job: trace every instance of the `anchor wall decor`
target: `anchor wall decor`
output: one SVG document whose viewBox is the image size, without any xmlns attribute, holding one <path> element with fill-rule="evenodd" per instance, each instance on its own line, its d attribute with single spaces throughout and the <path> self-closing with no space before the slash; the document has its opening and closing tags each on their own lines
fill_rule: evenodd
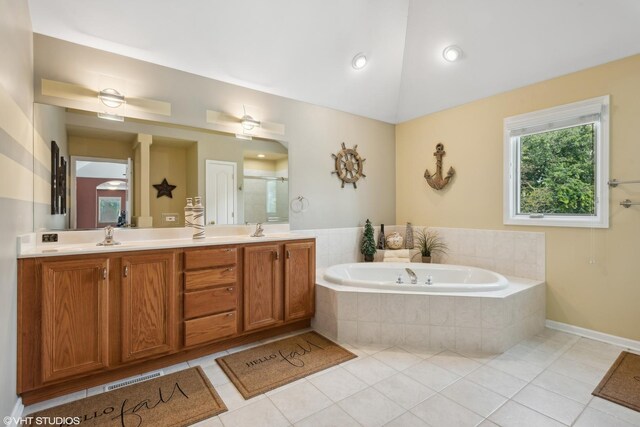
<svg viewBox="0 0 640 427">
<path fill-rule="evenodd" d="M 424 176 L 430 186 L 436 190 L 440 190 L 444 188 L 449 182 L 454 175 L 455 171 L 453 167 L 450 167 L 447 173 L 446 177 L 443 178 L 443 168 L 442 159 L 445 155 L 444 146 L 441 142 L 436 145 L 436 152 L 433 154 L 436 158 L 436 171 L 433 175 L 426 168 Z"/>
</svg>

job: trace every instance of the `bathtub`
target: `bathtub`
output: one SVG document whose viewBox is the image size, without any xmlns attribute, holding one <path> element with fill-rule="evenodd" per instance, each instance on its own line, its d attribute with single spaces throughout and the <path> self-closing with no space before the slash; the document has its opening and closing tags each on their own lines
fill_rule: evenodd
<svg viewBox="0 0 640 427">
<path fill-rule="evenodd" d="M 508 282 L 506 278 L 500 274 L 480 268 L 455 265 L 439 264 L 405 263 L 379 263 L 356 263 L 335 265 L 325 270 L 323 277 L 328 282 L 344 286 L 356 287 L 361 289 L 407 291 L 434 293 L 453 292 L 485 292 L 502 290 L 507 288 Z M 407 268 L 411 269 L 417 275 L 418 284 L 411 284 Z M 399 279 L 403 283 L 398 283 Z"/>
<path fill-rule="evenodd" d="M 353 263 L 336 265 L 318 271 L 315 290 L 316 300 L 315 316 L 312 320 L 312 326 L 321 333 L 340 342 L 362 345 L 387 346 L 395 345 L 432 350 L 448 349 L 465 352 L 500 353 L 519 341 L 541 332 L 546 318 L 544 281 L 505 276 L 482 268 L 456 265 L 411 263 Z M 414 270 L 419 284 L 411 285 L 406 268 Z M 431 285 L 424 284 L 431 275 Z M 396 284 L 399 274 L 403 283 Z"/>
</svg>

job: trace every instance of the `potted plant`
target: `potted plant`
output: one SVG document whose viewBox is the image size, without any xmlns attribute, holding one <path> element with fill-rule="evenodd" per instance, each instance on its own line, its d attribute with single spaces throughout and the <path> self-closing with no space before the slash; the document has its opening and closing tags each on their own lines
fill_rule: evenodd
<svg viewBox="0 0 640 427">
<path fill-rule="evenodd" d="M 364 227 L 364 231 L 361 244 L 361 252 L 364 256 L 365 262 L 373 262 L 373 257 L 376 252 L 376 246 L 374 238 L 374 232 L 373 228 L 369 219 L 367 219 Z"/>
<path fill-rule="evenodd" d="M 431 263 L 431 257 L 436 254 L 445 254 L 448 249 L 446 244 L 438 234 L 437 232 L 431 232 L 426 229 L 415 231 L 415 248 L 420 250 L 422 255 L 422 263 Z"/>
</svg>

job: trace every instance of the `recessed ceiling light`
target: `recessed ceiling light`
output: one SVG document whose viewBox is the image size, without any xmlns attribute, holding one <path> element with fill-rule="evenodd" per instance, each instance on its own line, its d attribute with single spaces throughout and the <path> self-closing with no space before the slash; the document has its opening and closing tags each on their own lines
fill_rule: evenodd
<svg viewBox="0 0 640 427">
<path fill-rule="evenodd" d="M 258 154 L 257 157 L 260 158 L 264 158 L 266 157 L 265 154 Z"/>
<path fill-rule="evenodd" d="M 454 62 L 458 60 L 462 57 L 463 53 L 462 49 L 458 46 L 454 45 L 453 45 L 446 47 L 443 51 L 443 55 L 444 59 L 450 62 Z"/>
<path fill-rule="evenodd" d="M 354 69 L 358 70 L 362 69 L 366 66 L 367 62 L 367 58 L 365 54 L 363 53 L 357 53 L 359 54 L 355 55 L 352 61 L 352 65 Z"/>
</svg>

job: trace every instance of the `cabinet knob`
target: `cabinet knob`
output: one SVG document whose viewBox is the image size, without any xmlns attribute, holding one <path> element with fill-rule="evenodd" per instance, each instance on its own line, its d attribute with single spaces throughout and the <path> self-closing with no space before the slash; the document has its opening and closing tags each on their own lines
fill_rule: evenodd
<svg viewBox="0 0 640 427">
<path fill-rule="evenodd" d="M 235 289 L 233 287 L 229 287 L 225 289 L 229 292 L 231 292 Z"/>
<path fill-rule="evenodd" d="M 290 257 L 290 250 L 287 250 L 286 253 L 286 258 L 289 259 Z"/>
<path fill-rule="evenodd" d="M 103 268 L 103 272 L 102 270 L 103 275 L 103 279 L 106 280 L 108 275 L 107 268 Z"/>
<path fill-rule="evenodd" d="M 279 258 L 279 253 L 278 251 L 274 251 L 275 255 L 275 260 L 279 260 L 280 256 Z"/>
<path fill-rule="evenodd" d="M 233 315 L 233 313 L 228 313 L 227 312 L 226 317 L 232 317 Z"/>
<path fill-rule="evenodd" d="M 234 270 L 234 269 L 230 267 L 225 270 L 231 272 Z"/>
<path fill-rule="evenodd" d="M 128 277 L 129 270 L 128 266 L 125 266 L 124 269 L 123 273 L 124 277 Z"/>
</svg>

